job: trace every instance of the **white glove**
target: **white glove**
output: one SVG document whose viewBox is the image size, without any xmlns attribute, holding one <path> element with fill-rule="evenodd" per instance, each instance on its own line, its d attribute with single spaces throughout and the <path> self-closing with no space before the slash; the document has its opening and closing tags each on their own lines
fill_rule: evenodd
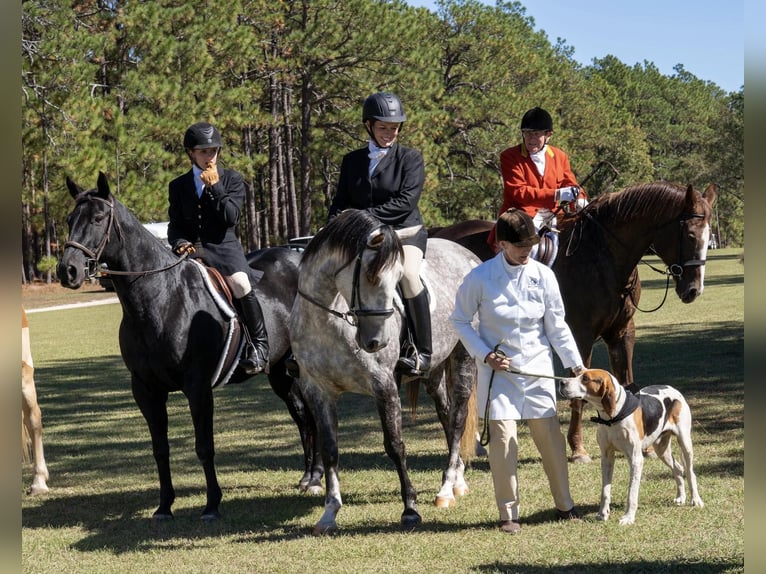
<svg viewBox="0 0 766 574">
<path fill-rule="evenodd" d="M 562 203 L 567 203 L 573 201 L 578 197 L 580 188 L 577 186 L 571 186 L 560 188 L 555 190 L 554 203 L 558 205 Z"/>
</svg>

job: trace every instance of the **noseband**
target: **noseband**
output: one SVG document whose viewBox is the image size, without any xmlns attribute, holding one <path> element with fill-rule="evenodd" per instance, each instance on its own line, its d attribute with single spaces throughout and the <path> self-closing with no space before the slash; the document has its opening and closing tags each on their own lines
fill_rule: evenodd
<svg viewBox="0 0 766 574">
<path fill-rule="evenodd" d="M 353 276 L 351 301 L 349 307 L 349 311 L 344 313 L 330 308 L 315 299 L 299 289 L 298 294 L 313 304 L 321 308 L 331 314 L 346 321 L 351 326 L 357 326 L 359 317 L 390 317 L 394 312 L 393 308 L 372 309 L 363 307 L 360 288 L 360 280 L 362 260 L 363 253 L 366 247 L 363 247 L 355 257 L 355 266 Z M 350 262 L 340 267 L 334 274 L 336 277 Z"/>
<path fill-rule="evenodd" d="M 689 259 L 669 266 L 668 270 L 671 275 L 678 278 L 681 277 L 684 267 L 696 267 L 705 266 L 706 260 L 704 259 Z M 684 226 L 687 221 L 693 219 L 705 219 L 705 214 L 689 213 L 691 214 L 682 213 L 679 217 L 678 221 L 679 225 L 679 259 L 682 259 L 682 250 L 684 231 Z"/>
<path fill-rule="evenodd" d="M 96 248 L 92 250 L 86 246 L 78 242 L 70 240 L 65 242 L 64 248 L 73 247 L 80 250 L 87 256 L 86 263 L 86 277 L 90 279 L 96 276 L 98 269 L 100 258 L 109 240 L 114 223 L 114 202 L 96 196 L 92 196 L 85 192 L 78 195 L 75 200 L 76 206 L 88 201 L 100 201 L 109 207 L 109 217 L 106 231 Z M 123 237 L 119 224 L 116 226 L 119 238 Z"/>
</svg>

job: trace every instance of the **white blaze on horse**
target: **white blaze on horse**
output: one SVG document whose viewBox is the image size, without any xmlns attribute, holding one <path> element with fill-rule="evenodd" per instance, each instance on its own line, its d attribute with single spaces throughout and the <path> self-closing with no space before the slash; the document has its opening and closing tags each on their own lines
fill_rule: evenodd
<svg viewBox="0 0 766 574">
<path fill-rule="evenodd" d="M 49 475 L 44 456 L 42 436 L 42 419 L 41 410 L 38 404 L 36 388 L 34 378 L 34 368 L 31 350 L 29 328 L 26 312 L 22 306 L 21 312 L 22 324 L 21 334 L 22 342 L 22 360 L 21 364 L 22 376 L 22 447 L 23 463 L 34 462 L 34 475 L 32 483 L 27 492 L 32 495 L 49 492 L 47 482 Z"/>
</svg>

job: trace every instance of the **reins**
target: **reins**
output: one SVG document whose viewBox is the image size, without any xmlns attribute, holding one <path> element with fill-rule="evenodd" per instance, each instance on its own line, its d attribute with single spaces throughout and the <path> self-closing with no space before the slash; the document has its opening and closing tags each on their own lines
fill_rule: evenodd
<svg viewBox="0 0 766 574">
<path fill-rule="evenodd" d="M 75 200 L 76 204 L 94 200 L 102 202 L 109 207 L 109 219 L 105 233 L 95 250 L 75 241 L 69 240 L 65 242 L 64 248 L 73 247 L 80 250 L 87 256 L 86 263 L 86 276 L 89 280 L 97 275 L 102 253 L 109 241 L 112 229 L 116 229 L 119 241 L 123 240 L 122 228 L 114 216 L 114 203 L 109 200 L 83 192 Z M 101 269 L 101 274 L 141 277 L 166 271 L 178 265 L 187 257 L 189 253 L 185 253 L 174 262 L 166 266 L 156 269 L 137 271 L 128 271 Z"/>
<path fill-rule="evenodd" d="M 633 288 L 635 283 L 626 288 L 625 293 L 630 299 L 636 310 L 646 313 L 654 312 L 660 309 L 666 301 L 669 290 L 671 277 L 676 278 L 681 278 L 684 267 L 700 266 L 704 266 L 706 262 L 704 259 L 691 259 L 684 262 L 676 263 L 667 266 L 665 270 L 660 269 L 648 262 L 643 257 L 638 261 L 659 274 L 666 276 L 666 285 L 664 294 L 662 300 L 655 308 L 648 310 L 640 308 L 633 296 Z M 624 243 L 612 230 L 604 226 L 585 209 L 581 214 L 612 237 L 626 252 L 628 248 Z M 677 220 L 673 219 L 659 226 L 658 229 L 677 221 L 680 225 L 679 229 L 681 236 L 683 233 L 683 224 L 689 219 L 700 218 L 704 219 L 705 215 L 695 213 L 687 214 L 681 213 Z M 575 230 L 570 235 L 569 242 L 566 253 L 567 257 L 572 254 L 569 250 Z M 654 255 L 658 255 L 652 244 L 650 249 Z M 682 245 L 682 236 L 679 240 L 679 245 Z"/>
</svg>

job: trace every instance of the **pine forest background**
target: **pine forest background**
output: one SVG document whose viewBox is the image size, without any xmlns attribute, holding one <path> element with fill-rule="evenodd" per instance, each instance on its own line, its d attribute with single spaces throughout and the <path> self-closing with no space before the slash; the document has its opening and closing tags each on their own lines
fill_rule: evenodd
<svg viewBox="0 0 766 574">
<path fill-rule="evenodd" d="M 679 63 L 671 76 L 661 74 L 651 61 L 629 65 L 608 54 L 584 67 L 573 59 L 574 48 L 538 29 L 521 2 L 498 2 L 492 7 L 473 0 L 441 0 L 438 12 L 410 7 L 400 0 L 131 0 L 22 0 L 22 138 L 23 160 L 22 217 L 23 281 L 53 280 L 55 261 L 66 239 L 66 215 L 73 205 L 64 184 L 67 175 L 86 188 L 94 187 L 99 170 L 107 174 L 114 194 L 143 221 L 167 220 L 167 183 L 190 167 L 181 145 L 184 129 L 202 119 L 216 124 L 225 140 L 221 163 L 242 172 L 249 187 L 240 236 L 247 251 L 284 243 L 291 237 L 311 234 L 324 223 L 343 154 L 365 145 L 366 135 L 361 124 L 361 104 L 366 96 L 381 89 L 399 94 L 408 116 L 399 141 L 423 152 L 427 176 L 420 207 L 430 228 L 472 218 L 495 219 L 503 196 L 498 153 L 519 141 L 519 120 L 524 111 L 539 104 L 553 114 L 555 131 L 552 143 L 566 149 L 580 181 L 600 165 L 617 169 L 599 169 L 585 184 L 590 197 L 645 181 L 666 180 L 700 188 L 715 182 L 719 191 L 714 228 L 720 246 L 744 245 L 744 86 L 732 94 L 691 74 Z"/>
</svg>

